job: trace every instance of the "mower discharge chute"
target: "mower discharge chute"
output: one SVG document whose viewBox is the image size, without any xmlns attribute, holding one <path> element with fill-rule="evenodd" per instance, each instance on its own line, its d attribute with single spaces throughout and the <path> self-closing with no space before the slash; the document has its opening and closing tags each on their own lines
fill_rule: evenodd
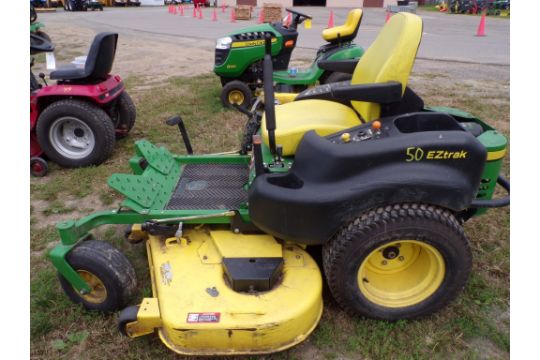
<svg viewBox="0 0 540 360">
<path fill-rule="evenodd" d="M 272 80 L 277 84 L 277 90 L 285 93 L 299 92 L 318 82 L 322 84 L 346 80 L 350 79 L 350 75 L 321 69 L 319 65 L 320 61 L 334 60 L 357 59 L 361 57 L 364 51 L 353 42 L 359 29 L 362 17 L 362 9 L 354 9 L 349 12 L 346 22 L 342 25 L 323 30 L 322 37 L 327 42 L 318 49 L 316 56 L 309 68 L 300 70 L 294 73 L 288 71 L 289 62 L 293 51 L 297 43 L 298 34 L 297 27 L 306 20 L 311 21 L 312 17 L 287 8 L 292 15 L 291 23 L 287 25 L 283 22 L 269 23 L 253 26 L 231 34 L 217 40 L 214 71 L 220 78 L 223 86 L 221 97 L 222 102 L 225 106 L 238 105 L 248 109 L 251 105 L 253 93 L 262 86 L 263 74 L 264 40 L 265 34 L 272 34 L 272 58 L 274 71 Z"/>
<path fill-rule="evenodd" d="M 119 313 L 119 330 L 131 338 L 157 332 L 164 343 L 177 353 L 192 355 L 261 354 L 284 350 L 304 340 L 316 326 L 322 312 L 322 279 L 320 269 L 305 249 L 310 246 L 322 246 L 324 273 L 335 300 L 350 314 L 389 320 L 416 318 L 439 310 L 457 296 L 467 281 L 472 265 L 471 249 L 461 223 L 489 208 L 509 205 L 509 197 L 493 200 L 492 195 L 497 182 L 509 192 L 509 184 L 499 174 L 506 147 L 506 138 L 475 117 L 457 110 L 427 107 L 405 89 L 422 33 L 422 20 L 414 14 L 400 13 L 393 16 L 357 66 L 370 66 L 378 72 L 356 79 L 362 84 L 343 87 L 333 95 L 360 102 L 360 117 L 347 116 L 346 106 L 335 100 L 303 100 L 275 107 L 272 81 L 271 36 L 266 36 L 266 55 L 264 59 L 265 117 L 261 133 L 254 136 L 252 154 L 175 155 L 144 140 L 136 142 L 136 155 L 129 161 L 134 174 L 114 174 L 107 183 L 126 197 L 119 209 L 98 212 L 76 221 L 67 221 L 57 224 L 62 242 L 49 253 L 67 296 L 88 309 L 115 311 L 126 306 L 135 287 L 135 272 L 126 257 L 109 243 L 90 239 L 90 230 L 103 224 L 130 224 L 126 236 L 129 242 L 146 242 L 153 295 Z M 312 106 L 313 112 L 297 113 L 297 123 L 288 125 L 278 115 L 302 102 Z M 169 120 L 169 125 L 179 125 L 189 154 L 192 149 L 180 117 Z M 313 113 L 324 108 L 343 116 L 318 119 Z M 383 80 L 369 83 L 371 75 Z M 402 68 L 392 65 L 399 58 Z"/>
</svg>

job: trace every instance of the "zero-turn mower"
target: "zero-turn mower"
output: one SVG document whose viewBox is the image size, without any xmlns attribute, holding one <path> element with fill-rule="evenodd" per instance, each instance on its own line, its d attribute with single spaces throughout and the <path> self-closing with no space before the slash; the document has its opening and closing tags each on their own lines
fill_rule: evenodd
<svg viewBox="0 0 540 360">
<path fill-rule="evenodd" d="M 280 107 L 295 112 L 301 102 L 312 108 L 295 114 L 296 123 L 276 116 L 279 107 L 274 105 L 272 81 L 271 36 L 265 38 L 267 52 L 264 59 L 265 115 L 261 132 L 255 136 L 250 155 L 232 154 L 194 155 L 181 117 L 170 118 L 167 124 L 179 127 L 188 155 L 176 155 L 145 140 L 136 142 L 136 154 L 129 162 L 134 174 L 113 174 L 107 183 L 126 197 L 118 209 L 98 212 L 76 221 L 64 221 L 57 225 L 62 242 L 49 253 L 66 295 L 89 310 L 115 311 L 127 305 L 136 286 L 135 272 L 126 257 L 109 243 L 91 239 L 90 230 L 105 224 L 128 224 L 127 241 L 146 244 L 153 294 L 119 313 L 119 331 L 132 338 L 156 332 L 164 343 L 175 352 L 190 355 L 259 354 L 280 351 L 303 341 L 316 327 L 323 311 L 321 270 L 305 247 L 322 246 L 322 263 L 326 282 L 339 305 L 350 314 L 388 320 L 417 318 L 441 309 L 459 294 L 471 272 L 472 254 L 462 223 L 491 207 L 508 206 L 510 197 L 491 199 L 497 183 L 509 192 L 509 183 L 499 175 L 507 141 L 503 135 L 468 113 L 454 109 L 424 107 L 421 99 L 405 90 L 422 33 L 422 20 L 414 14 L 400 13 L 393 16 L 357 66 L 373 70 L 363 73 L 362 84 L 339 87 L 332 93 L 337 99 L 296 101 Z M 354 110 L 338 102 L 339 98 L 356 100 Z M 334 117 L 318 117 L 318 112 L 337 113 Z"/>
<path fill-rule="evenodd" d="M 298 32 L 298 26 L 305 21 L 311 22 L 312 17 L 290 9 L 286 10 L 293 15 L 289 25 L 285 22 L 266 23 L 246 28 L 218 39 L 215 51 L 214 73 L 220 77 L 223 88 L 221 94 L 221 100 L 225 107 L 235 104 L 248 109 L 251 104 L 253 93 L 262 87 L 263 73 L 264 41 L 265 34 L 272 34 L 272 58 L 274 69 L 273 80 L 277 85 L 278 90 L 284 92 L 299 92 L 318 82 L 322 84 L 346 80 L 350 79 L 350 75 L 325 70 L 320 67 L 320 62 L 360 58 L 365 51 L 353 42 L 359 29 L 362 17 L 362 9 L 354 9 L 349 12 L 346 22 L 342 25 L 323 30 L 322 37 L 327 43 L 320 47 L 312 64 L 306 69 L 301 69 L 297 71 L 288 71 L 289 62 L 293 51 L 297 44 Z"/>
</svg>

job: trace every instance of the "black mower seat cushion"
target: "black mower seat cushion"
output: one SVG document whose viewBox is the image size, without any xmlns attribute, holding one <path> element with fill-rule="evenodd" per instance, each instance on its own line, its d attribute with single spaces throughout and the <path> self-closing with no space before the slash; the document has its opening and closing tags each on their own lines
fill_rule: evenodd
<svg viewBox="0 0 540 360">
<path fill-rule="evenodd" d="M 50 78 L 53 80 L 60 80 L 58 79 L 67 80 L 71 80 L 82 79 L 86 77 L 85 69 L 74 66 L 62 65 L 62 67 L 50 73 Z"/>
<path fill-rule="evenodd" d="M 50 73 L 50 79 L 55 80 L 101 81 L 106 79 L 112 68 L 116 49 L 118 34 L 110 32 L 104 32 L 96 35 L 91 46 L 85 62 L 84 68 L 72 68 L 68 67 L 57 70 Z"/>
</svg>

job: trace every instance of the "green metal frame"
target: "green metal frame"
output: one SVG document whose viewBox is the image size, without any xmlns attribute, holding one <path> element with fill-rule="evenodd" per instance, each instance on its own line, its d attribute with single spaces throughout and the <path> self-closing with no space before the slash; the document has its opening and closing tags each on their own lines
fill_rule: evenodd
<svg viewBox="0 0 540 360">
<path fill-rule="evenodd" d="M 249 165 L 251 157 L 244 155 L 222 155 L 178 156 L 172 155 L 166 148 L 158 148 L 146 140 L 142 140 L 135 143 L 136 154 L 129 162 L 135 174 L 113 174 L 108 181 L 109 186 L 126 196 L 119 209 L 97 212 L 75 221 L 71 220 L 62 222 L 56 225 L 62 243 L 51 250 L 49 256 L 53 264 L 62 276 L 77 290 L 83 292 L 90 291 L 89 286 L 67 262 L 66 255 L 81 241 L 88 237 L 89 231 L 102 225 L 117 224 L 136 224 L 154 220 L 191 216 L 222 214 L 224 210 L 163 210 L 170 198 L 181 175 L 184 165 L 189 164 L 213 163 L 218 164 L 240 164 Z M 207 218 L 183 221 L 187 224 L 228 224 L 232 220 L 225 215 Z M 235 210 L 246 223 L 250 221 L 247 205 Z M 142 157 L 148 162 L 148 166 L 143 170 L 140 164 Z"/>
</svg>

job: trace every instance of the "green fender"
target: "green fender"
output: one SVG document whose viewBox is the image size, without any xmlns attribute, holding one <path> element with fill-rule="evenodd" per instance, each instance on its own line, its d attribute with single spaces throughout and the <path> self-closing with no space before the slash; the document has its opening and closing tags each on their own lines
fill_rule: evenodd
<svg viewBox="0 0 540 360">
<path fill-rule="evenodd" d="M 318 62 L 322 55 L 319 55 L 313 62 L 310 67 L 302 71 L 299 71 L 295 77 L 291 77 L 288 73 L 288 71 L 275 71 L 273 74 L 273 78 L 276 83 L 291 85 L 314 85 L 320 78 L 323 74 L 325 70 L 318 68 Z M 336 52 L 327 58 L 329 60 L 343 60 L 359 58 L 364 54 L 364 49 L 356 45 L 351 46 Z"/>
</svg>

